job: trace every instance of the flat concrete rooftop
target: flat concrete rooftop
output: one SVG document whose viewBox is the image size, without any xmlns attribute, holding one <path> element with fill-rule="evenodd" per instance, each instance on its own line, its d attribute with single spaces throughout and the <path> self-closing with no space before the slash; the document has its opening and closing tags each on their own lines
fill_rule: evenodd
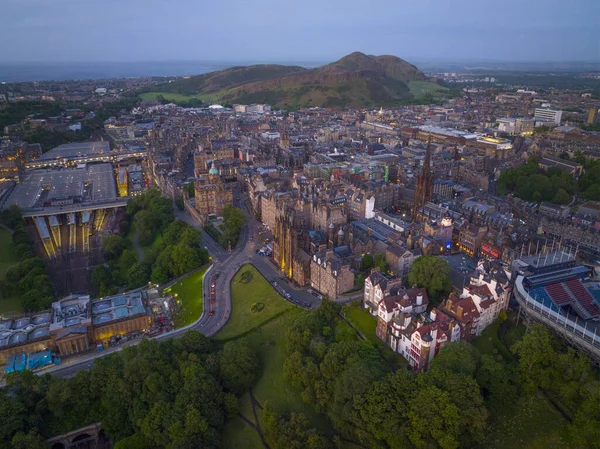
<svg viewBox="0 0 600 449">
<path fill-rule="evenodd" d="M 19 206 L 25 211 L 32 208 L 42 208 L 53 200 L 72 198 L 78 198 L 77 202 L 84 203 L 113 201 L 118 198 L 112 164 L 108 163 L 86 165 L 86 168 L 66 168 L 39 170 L 32 171 L 23 175 L 20 182 L 5 203 L 4 208 L 14 204 Z"/>
<path fill-rule="evenodd" d="M 107 141 L 102 141 L 98 142 L 79 142 L 61 145 L 43 154 L 40 160 L 63 158 L 74 158 L 80 156 L 108 153 L 110 152 L 110 143 Z"/>
</svg>

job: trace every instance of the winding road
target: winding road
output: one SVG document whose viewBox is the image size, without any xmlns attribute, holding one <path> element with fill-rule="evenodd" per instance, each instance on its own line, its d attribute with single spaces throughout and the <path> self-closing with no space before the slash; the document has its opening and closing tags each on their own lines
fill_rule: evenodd
<svg viewBox="0 0 600 449">
<path fill-rule="evenodd" d="M 280 281 L 281 277 L 276 268 L 264 257 L 257 255 L 255 240 L 249 236 L 257 236 L 261 224 L 255 217 L 249 207 L 246 199 L 243 198 L 235 205 L 243 210 L 247 218 L 247 223 L 243 226 L 236 247 L 230 252 L 224 249 L 207 234 L 198 223 L 194 222 L 191 216 L 179 210 L 175 209 L 175 217 L 187 223 L 201 231 L 205 247 L 211 254 L 213 265 L 205 272 L 203 286 L 203 312 L 200 318 L 193 324 L 161 334 L 153 338 L 158 341 L 180 337 L 189 330 L 198 331 L 207 336 L 213 336 L 225 325 L 231 313 L 232 308 L 230 292 L 230 286 L 232 278 L 241 266 L 248 263 L 253 264 L 269 282 Z M 141 340 L 136 340 L 124 345 L 112 348 L 68 360 L 63 364 L 46 368 L 35 372 L 40 375 L 48 373 L 61 378 L 68 378 L 74 376 L 78 371 L 90 369 L 95 359 L 121 350 L 129 345 L 137 344 Z M 279 282 L 278 290 L 280 294 L 288 293 L 304 305 L 309 304 L 311 308 L 316 308 L 320 301 L 305 289 L 296 288 L 285 282 Z M 216 302 L 210 303 L 210 282 L 213 276 L 217 276 L 216 283 Z"/>
</svg>

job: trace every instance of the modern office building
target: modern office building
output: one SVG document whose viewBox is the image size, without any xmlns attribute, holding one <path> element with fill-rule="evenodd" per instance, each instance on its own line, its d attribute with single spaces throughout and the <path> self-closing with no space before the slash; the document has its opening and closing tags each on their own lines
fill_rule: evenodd
<svg viewBox="0 0 600 449">
<path fill-rule="evenodd" d="M 543 107 L 541 108 L 536 108 L 534 114 L 534 118 L 537 122 L 538 120 L 545 121 L 549 121 L 553 122 L 556 126 L 560 125 L 562 117 L 562 111 L 556 109 Z"/>
</svg>

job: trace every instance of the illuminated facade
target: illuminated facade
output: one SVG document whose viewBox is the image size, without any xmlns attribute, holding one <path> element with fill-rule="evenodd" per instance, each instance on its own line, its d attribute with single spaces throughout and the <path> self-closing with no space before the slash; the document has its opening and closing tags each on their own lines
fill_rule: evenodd
<svg viewBox="0 0 600 449">
<path fill-rule="evenodd" d="M 208 178 L 200 178 L 195 180 L 195 206 L 199 213 L 205 215 L 213 215 L 222 216 L 225 207 L 233 203 L 233 191 L 225 188 L 219 177 L 217 170 L 211 169 Z"/>
</svg>

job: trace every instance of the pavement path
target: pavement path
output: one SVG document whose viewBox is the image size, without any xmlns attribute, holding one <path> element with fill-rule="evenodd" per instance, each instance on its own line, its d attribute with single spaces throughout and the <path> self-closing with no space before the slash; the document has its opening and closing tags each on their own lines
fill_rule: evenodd
<svg viewBox="0 0 600 449">
<path fill-rule="evenodd" d="M 2 228 L 8 231 L 12 234 L 14 232 L 13 229 L 12 229 L 5 225 L 0 223 L 0 228 Z"/>
<path fill-rule="evenodd" d="M 145 257 L 144 251 L 142 249 L 139 244 L 139 230 L 136 230 L 136 232 L 133 238 L 133 244 L 138 254 L 138 256 L 139 262 L 143 262 Z"/>
</svg>

